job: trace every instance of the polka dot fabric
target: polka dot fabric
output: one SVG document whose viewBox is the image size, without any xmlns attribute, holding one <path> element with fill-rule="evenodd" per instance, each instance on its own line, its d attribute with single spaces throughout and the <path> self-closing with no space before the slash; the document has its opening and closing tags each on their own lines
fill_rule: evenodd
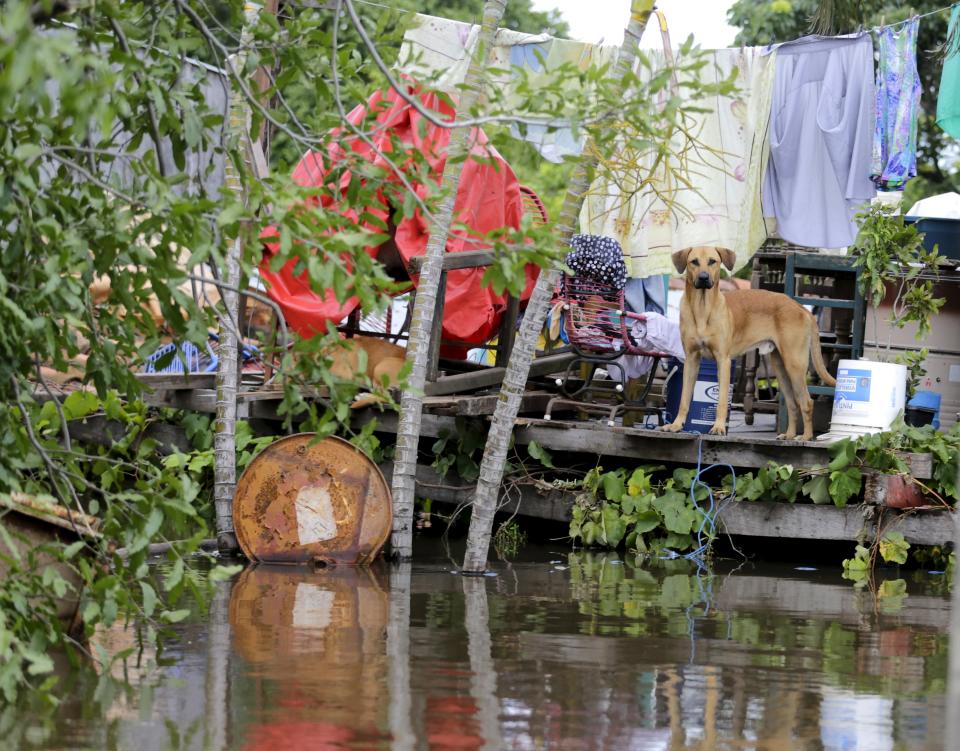
<svg viewBox="0 0 960 751">
<path fill-rule="evenodd" d="M 617 241 L 609 237 L 596 235 L 574 235 L 570 241 L 570 245 L 574 250 L 566 256 L 565 263 L 575 274 L 612 287 L 618 291 L 624 289 L 627 278 L 627 271 L 621 246 Z"/>
</svg>

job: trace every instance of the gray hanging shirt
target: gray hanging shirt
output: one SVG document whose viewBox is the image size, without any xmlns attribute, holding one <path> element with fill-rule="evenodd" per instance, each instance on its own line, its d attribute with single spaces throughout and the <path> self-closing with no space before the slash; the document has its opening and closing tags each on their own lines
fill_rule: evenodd
<svg viewBox="0 0 960 751">
<path fill-rule="evenodd" d="M 872 141 L 875 122 L 875 103 L 872 41 L 867 33 L 840 37 L 810 36 L 776 46 L 775 78 L 770 125 L 770 157 L 762 192 L 764 216 L 776 217 L 779 236 L 791 243 L 811 247 L 837 248 L 851 245 L 857 233 L 854 216 L 876 193 L 871 177 Z"/>
</svg>

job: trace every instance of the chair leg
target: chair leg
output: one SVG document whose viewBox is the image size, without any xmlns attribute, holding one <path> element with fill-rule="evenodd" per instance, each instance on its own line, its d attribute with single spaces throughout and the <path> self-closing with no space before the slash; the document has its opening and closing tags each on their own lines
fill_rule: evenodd
<svg viewBox="0 0 960 751">
<path fill-rule="evenodd" d="M 757 350 L 753 350 L 745 354 L 743 408 L 745 421 L 746 425 L 752 426 L 754 422 L 754 408 L 756 397 L 756 375 L 758 366 L 759 354 Z"/>
</svg>

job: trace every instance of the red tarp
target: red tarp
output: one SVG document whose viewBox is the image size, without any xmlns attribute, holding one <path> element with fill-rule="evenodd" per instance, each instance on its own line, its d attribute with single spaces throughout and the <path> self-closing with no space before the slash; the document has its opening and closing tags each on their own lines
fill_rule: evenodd
<svg viewBox="0 0 960 751">
<path fill-rule="evenodd" d="M 523 209 L 518 180 L 510 166 L 489 143 L 481 129 L 471 131 L 471 155 L 465 163 L 455 205 L 454 221 L 466 224 L 478 237 L 505 226 L 519 228 Z M 350 113 L 347 119 L 370 135 L 371 140 L 402 169 L 406 166 L 404 158 L 393 151 L 391 135 L 400 139 L 410 152 L 421 152 L 433 170 L 429 178 L 439 184 L 445 162 L 445 154 L 451 131 L 430 124 L 394 91 L 376 93 Z M 278 248 L 275 227 L 264 230 L 265 250 L 260 269 L 270 295 L 282 309 L 291 329 L 306 337 L 325 330 L 328 320 L 337 326 L 358 304 L 354 297 L 341 306 L 329 289 L 322 298 L 311 291 L 303 275 L 294 276 L 292 260 L 277 273 L 269 271 L 269 261 Z M 494 337 L 506 305 L 506 297 L 480 285 L 485 268 L 456 270 L 448 272 L 442 338 L 478 345 Z M 411 218 L 402 219 L 395 230 L 395 242 L 405 267 L 411 258 L 424 255 L 428 239 L 428 225 L 419 208 Z M 328 173 L 323 154 L 312 150 L 305 155 L 292 174 L 298 184 L 313 187 L 323 186 Z M 387 181 L 400 185 L 400 181 L 367 142 L 355 138 L 348 144 L 355 154 L 387 170 Z M 454 109 L 435 94 L 420 94 L 422 105 L 444 119 L 453 119 Z M 447 241 L 446 252 L 478 250 L 488 246 L 458 238 L 455 227 Z M 321 204 L 355 222 L 357 214 L 325 196 Z M 524 302 L 530 296 L 538 271 L 533 265 L 527 267 L 527 285 L 521 298 Z M 388 200 L 381 189 L 382 211 L 370 211 L 384 220 L 388 219 Z M 340 145 L 327 148 L 327 158 L 333 163 L 342 152 Z M 341 178 L 340 191 L 345 192 L 353 176 L 348 173 Z M 408 177 L 422 199 L 426 194 L 425 186 Z M 375 258 L 380 248 L 368 247 L 366 251 Z"/>
</svg>

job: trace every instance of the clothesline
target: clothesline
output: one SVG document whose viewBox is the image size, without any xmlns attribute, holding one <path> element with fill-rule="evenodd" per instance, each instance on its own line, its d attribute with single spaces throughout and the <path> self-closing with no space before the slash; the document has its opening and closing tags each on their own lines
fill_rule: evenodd
<svg viewBox="0 0 960 751">
<path fill-rule="evenodd" d="M 885 28 L 892 28 L 909 23 L 913 21 L 936 15 L 951 10 L 957 3 L 952 4 L 930 11 L 921 14 L 913 15 L 908 18 L 898 22 L 870 27 L 868 31 L 877 32 Z M 377 8 L 389 10 L 405 10 L 403 9 L 370 0 L 353 0 L 355 3 Z"/>
<path fill-rule="evenodd" d="M 913 15 L 901 21 L 889 24 L 882 24 L 878 26 L 871 27 L 869 30 L 875 32 L 879 31 L 885 28 L 891 28 L 912 22 L 912 21 L 939 14 L 952 9 L 956 3 L 930 11 L 917 15 Z M 359 2 L 363 2 L 365 0 L 356 0 Z"/>
</svg>

